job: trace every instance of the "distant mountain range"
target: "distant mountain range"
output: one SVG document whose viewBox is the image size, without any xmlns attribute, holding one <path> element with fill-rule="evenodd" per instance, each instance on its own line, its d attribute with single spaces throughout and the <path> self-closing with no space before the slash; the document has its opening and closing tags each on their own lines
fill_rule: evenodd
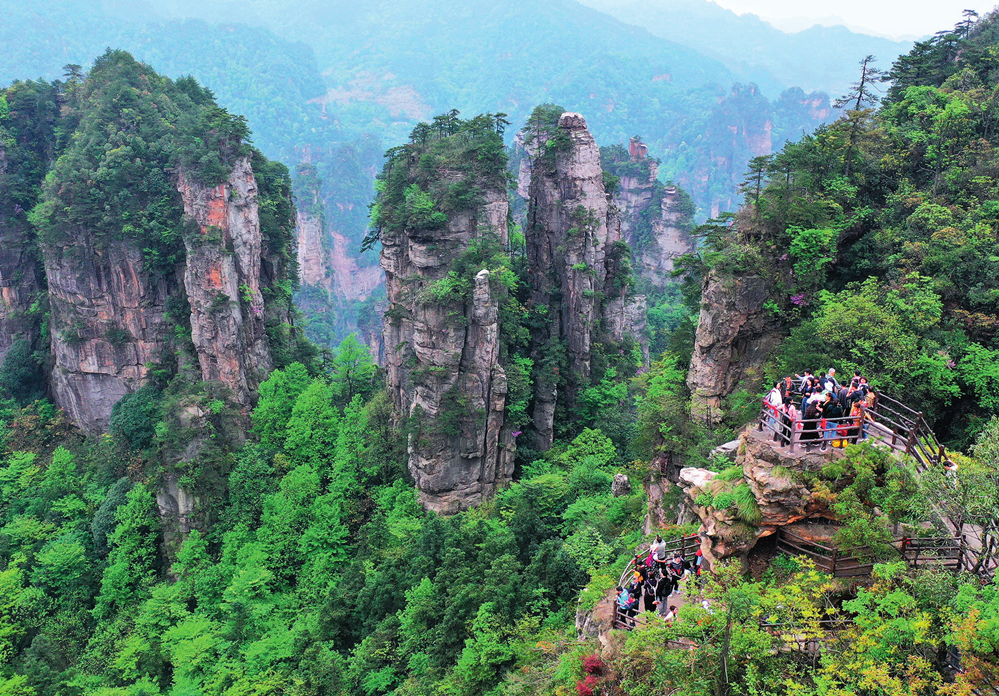
<svg viewBox="0 0 999 696">
<path fill-rule="evenodd" d="M 817 91 L 836 96 L 856 77 L 851 67 L 865 54 L 874 53 L 887 63 L 908 45 L 841 29 L 820 27 L 789 35 L 752 16 L 739 16 L 705 0 L 584 0 L 588 7 L 573 0 L 468 0 L 457 4 L 449 0 L 303 0 L 293 3 L 282 0 L 104 0 L 94 3 L 77 0 L 0 0 L 0 36 L 7 50 L 0 57 L 0 83 L 32 76 L 58 77 L 65 63 L 87 64 L 107 46 L 123 47 L 168 75 L 192 74 L 215 91 L 221 103 L 248 116 L 261 149 L 293 165 L 301 160 L 329 160 L 338 145 L 368 134 L 387 145 L 402 141 L 414 124 L 453 107 L 467 113 L 505 111 L 517 129 L 537 103 L 553 102 L 584 114 L 600 142 L 622 142 L 639 133 L 663 162 L 662 175 L 689 187 L 704 214 L 735 205 L 735 183 L 748 157 L 775 148 L 831 115 Z M 759 92 L 731 89 L 734 83 L 757 84 Z M 354 176 L 362 187 L 370 184 L 370 174 Z M 364 171 L 378 167 L 378 161 L 359 164 Z M 804 89 L 780 96 L 790 86 Z"/>
<path fill-rule="evenodd" d="M 890 67 L 895 58 L 911 48 L 912 42 L 892 40 L 856 32 L 843 26 L 823 26 L 815 24 L 794 33 L 783 32 L 754 14 L 739 15 L 707 0 L 579 0 L 584 4 L 624 21 L 644 28 L 654 35 L 693 49 L 720 61 L 740 79 L 753 81 L 766 92 L 776 84 L 781 89 L 795 85 L 807 91 L 820 90 L 835 96 L 844 93 L 857 78 L 856 64 L 866 55 L 874 54 L 883 68 Z"/>
</svg>

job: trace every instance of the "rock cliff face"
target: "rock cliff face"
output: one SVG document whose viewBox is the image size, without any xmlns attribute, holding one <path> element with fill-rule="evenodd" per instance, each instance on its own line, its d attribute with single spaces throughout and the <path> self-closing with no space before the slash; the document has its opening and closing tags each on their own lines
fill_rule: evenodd
<svg viewBox="0 0 999 696">
<path fill-rule="evenodd" d="M 12 214 L 0 216 L 0 364 L 13 342 L 22 337 L 34 343 L 37 333 L 37 320 L 29 314 L 32 306 L 39 297 L 42 289 L 36 246 L 26 219 L 26 210 L 13 211 L 15 206 L 0 193 L 0 204 L 10 208 Z M 0 188 L 4 185 L 7 172 L 7 159 L 4 145 L 0 142 Z"/>
<path fill-rule="evenodd" d="M 383 281 L 383 275 L 380 266 L 361 267 L 349 251 L 349 242 L 344 236 L 335 232 L 327 232 L 322 217 L 307 210 L 299 210 L 297 218 L 298 257 L 301 285 L 326 289 L 332 297 L 341 301 L 366 300 Z"/>
<path fill-rule="evenodd" d="M 314 165 L 302 164 L 298 168 L 295 190 L 298 206 L 296 231 L 301 292 L 296 297 L 296 302 L 313 327 L 307 331 L 310 338 L 321 345 L 336 344 L 348 333 L 357 331 L 379 365 L 384 365 L 384 350 L 382 345 L 381 314 L 386 307 L 372 298 L 373 293 L 383 285 L 384 277 L 381 266 L 362 266 L 352 252 L 348 238 L 333 227 L 338 221 L 344 225 L 343 215 L 327 216 L 329 208 L 322 194 L 323 184 Z M 354 204 L 338 204 L 333 213 L 351 212 Z"/>
<path fill-rule="evenodd" d="M 91 432 L 106 428 L 113 405 L 123 396 L 142 387 L 148 376 L 148 365 L 162 360 L 170 344 L 171 328 L 166 313 L 168 298 L 180 291 L 181 277 L 150 274 L 146 268 L 141 250 L 129 241 L 116 241 L 99 250 L 94 248 L 93 240 L 83 229 L 74 234 L 68 234 L 66 243 L 45 245 L 44 256 L 51 315 L 51 344 L 55 361 L 50 380 L 54 399 L 78 427 Z"/>
<path fill-rule="evenodd" d="M 741 434 L 735 463 L 743 468 L 743 479 L 733 482 L 715 481 L 717 473 L 703 469 L 685 468 L 680 470 L 680 481 L 687 503 L 701 521 L 702 552 L 709 562 L 730 557 L 745 558 L 760 538 L 774 534 L 778 528 L 815 518 L 826 520 L 832 516 L 828 508 L 828 491 L 821 493 L 810 490 L 795 473 L 819 471 L 833 457 L 842 457 L 842 451 L 833 449 L 823 454 L 799 451 L 793 454 L 774 446 L 765 434 L 750 428 Z M 748 486 L 758 507 L 758 519 L 748 521 L 733 506 L 722 509 L 703 504 L 706 495 L 717 501 L 724 490 L 738 485 Z"/>
<path fill-rule="evenodd" d="M 502 186 L 484 182 L 480 205 L 451 214 L 442 229 L 420 230 L 410 228 L 382 233 L 381 265 L 385 272 L 388 307 L 385 315 L 384 342 L 388 383 L 398 410 L 410 418 L 409 467 L 426 507 L 449 514 L 475 505 L 512 478 L 515 447 L 513 434 L 503 425 L 508 382 L 500 360 L 498 300 L 488 269 L 478 271 L 468 292 L 458 298 L 444 292 L 454 261 L 483 235 L 494 235 L 504 246 L 507 241 L 507 197 Z M 461 176 L 450 171 L 442 176 L 456 180 Z"/>
<path fill-rule="evenodd" d="M 300 280 L 302 285 L 329 288 L 330 280 L 330 254 L 325 238 L 325 232 L 322 217 L 307 209 L 298 209 L 296 225 L 298 247 L 298 260 Z"/>
<path fill-rule="evenodd" d="M 604 189 L 599 150 L 581 114 L 563 113 L 557 125 L 566 138 L 566 144 L 556 150 L 534 158 L 530 188 L 530 207 L 526 233 L 528 263 L 531 269 L 532 303 L 536 306 L 553 306 L 553 297 L 561 296 L 558 320 L 552 322 L 552 333 L 565 341 L 571 370 L 578 379 L 587 379 L 590 369 L 590 341 L 598 319 L 595 295 L 601 288 L 607 272 L 604 263 L 611 228 L 620 236 L 620 226 Z"/>
<path fill-rule="evenodd" d="M 238 403 L 248 406 L 252 395 L 271 369 L 271 358 L 264 326 L 264 304 L 260 286 L 262 242 L 258 212 L 257 185 L 249 159 L 245 157 L 238 160 L 226 182 L 215 187 L 202 187 L 181 171 L 178 187 L 183 200 L 185 214 L 198 225 L 198 233 L 185 238 L 187 258 L 184 274 L 184 283 L 189 304 L 192 336 L 204 380 L 220 381 L 231 389 Z"/>
<path fill-rule="evenodd" d="M 634 273 L 655 289 L 661 289 L 672 281 L 671 275 L 676 258 L 694 252 L 694 242 L 689 233 L 693 223 L 692 204 L 685 205 L 684 194 L 675 186 L 662 184 L 658 180 L 658 162 L 648 157 L 648 148 L 636 137 L 630 140 L 626 162 L 615 161 L 613 147 L 604 158 L 604 169 L 619 176 L 619 184 L 613 198 L 614 205 L 619 209 L 623 237 L 632 249 Z"/>
<path fill-rule="evenodd" d="M 600 152 L 580 113 L 563 113 L 548 141 L 560 143 L 550 147 L 525 146 L 530 173 L 528 210 L 525 231 L 527 257 L 530 273 L 532 307 L 549 307 L 548 326 L 534 332 L 532 339 L 537 360 L 555 344 L 563 343 L 567 352 L 566 403 L 572 405 L 580 386 L 586 383 L 590 375 L 592 344 L 605 321 L 611 340 L 621 340 L 626 333 L 639 338 L 644 327 L 645 297 L 630 297 L 616 284 L 619 267 L 615 244 L 623 242 L 620 214 L 604 187 Z M 545 372 L 535 380 L 533 411 L 537 450 L 546 450 L 552 445 L 555 404 L 559 397 L 556 385 Z M 521 179 L 527 176 L 522 162 Z M 608 299 L 602 307 L 600 296 Z"/>
<path fill-rule="evenodd" d="M 76 425 L 92 433 L 106 429 L 114 403 L 147 382 L 152 365 L 175 360 L 175 325 L 190 320 L 191 336 L 202 379 L 224 383 L 236 403 L 248 407 L 260 382 L 272 367 L 266 330 L 261 273 L 267 285 L 286 272 L 275 259 L 268 259 L 263 246 L 258 214 L 258 190 L 249 157 L 239 158 L 226 182 L 212 188 L 200 185 L 184 172 L 179 173 L 177 184 L 185 215 L 193 222 L 184 241 L 187 258 L 169 273 L 151 271 L 138 244 L 125 238 L 98 245 L 86 229 L 61 234 L 62 242 L 44 244 L 44 260 L 51 311 L 51 342 L 55 363 L 50 380 L 54 399 Z"/>
<path fill-rule="evenodd" d="M 741 383 L 754 390 L 762 379 L 761 368 L 766 358 L 779 344 L 783 337 L 781 325 L 764 306 L 770 295 L 770 281 L 757 275 L 739 275 L 724 278 L 712 270 L 703 280 L 701 307 L 691 364 L 687 380 L 692 395 L 691 414 L 714 423 L 723 416 L 723 399 L 733 393 Z"/>
</svg>

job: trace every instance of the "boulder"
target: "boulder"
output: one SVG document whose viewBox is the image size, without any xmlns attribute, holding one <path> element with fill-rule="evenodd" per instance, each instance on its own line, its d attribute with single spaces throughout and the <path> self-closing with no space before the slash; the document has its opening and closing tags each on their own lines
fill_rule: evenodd
<svg viewBox="0 0 999 696">
<path fill-rule="evenodd" d="M 632 494 L 632 489 L 629 478 L 624 474 L 618 473 L 614 475 L 611 490 L 613 497 L 620 497 Z"/>
<path fill-rule="evenodd" d="M 748 554 L 760 538 L 771 535 L 779 528 L 810 519 L 831 517 L 827 494 L 821 490 L 812 491 L 806 483 L 806 473 L 819 471 L 831 458 L 844 456 L 840 450 L 831 450 L 826 453 L 809 453 L 799 450 L 793 453 L 775 446 L 769 438 L 750 427 L 743 432 L 738 441 L 736 463 L 742 467 L 743 478 L 735 481 L 716 481 L 718 473 L 698 468 L 684 468 L 680 470 L 679 484 L 684 492 L 684 505 L 694 511 L 701 524 L 702 551 L 707 562 L 735 556 L 745 561 Z M 712 500 L 720 493 L 731 490 L 739 485 L 747 485 L 755 498 L 759 511 L 759 520 L 741 519 L 734 505 L 721 510 L 703 502 Z"/>
</svg>

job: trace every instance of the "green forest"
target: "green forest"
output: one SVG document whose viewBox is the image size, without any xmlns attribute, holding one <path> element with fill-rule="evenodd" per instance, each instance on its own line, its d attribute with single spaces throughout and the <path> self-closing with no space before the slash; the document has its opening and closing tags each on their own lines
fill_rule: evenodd
<svg viewBox="0 0 999 696">
<path fill-rule="evenodd" d="M 632 339 L 616 341 L 598 324 L 589 374 L 569 370 L 564 342 L 537 342 L 551 308 L 532 304 L 524 231 L 511 222 L 507 241 L 482 236 L 418 296 L 419 304 L 446 312 L 468 304 L 479 273 L 486 268 L 497 299 L 500 355 L 508 385 L 505 415 L 521 436 L 512 483 L 475 508 L 446 516 L 424 509 L 406 461 L 421 428 L 457 429 L 446 413 L 431 424 L 396 411 L 382 369 L 353 334 L 338 342 L 334 316 L 321 328 L 326 351 L 305 338 L 306 319 L 295 312 L 294 208 L 289 170 L 252 147 L 249 122 L 227 110 L 193 77 L 170 80 L 122 51 L 109 50 L 87 71 L 70 64 L 61 80 L 18 81 L 0 91 L 0 233 L 22 242 L 33 269 L 51 249 L 85 236 L 96 258 L 118 243 L 133 245 L 149 273 L 167 288 L 168 349 L 145 385 L 116 402 L 105 432 L 81 432 L 52 401 L 50 341 L 82 342 L 82 327 L 54 325 L 43 282 L 24 317 L 35 339 L 13 339 L 0 367 L 0 696 L 406 696 L 675 694 L 679 696 L 971 696 L 999 690 L 999 594 L 990 575 L 905 564 L 890 543 L 900 531 L 915 540 L 941 535 L 941 514 L 979 529 L 985 557 L 999 541 L 999 153 L 999 14 L 919 42 L 884 74 L 864 60 L 839 119 L 751 163 L 741 186 L 746 205 L 696 228 L 696 250 L 678 262 L 673 286 L 648 301 L 649 365 Z M 836 577 L 805 556 L 776 552 L 759 563 L 722 560 L 682 585 L 685 600 L 676 617 L 591 636 L 584 624 L 615 598 L 637 552 L 697 533 L 699 524 L 673 524 L 684 505 L 718 511 L 754 540 L 765 515 L 741 468 L 712 451 L 756 422 L 762 396 L 784 375 L 830 369 L 869 376 L 873 385 L 913 408 L 937 434 L 955 468 L 919 472 L 904 458 L 864 442 L 781 478 L 813 490 L 840 524 L 835 543 L 862 551 L 872 570 L 863 578 Z M 176 274 L 195 238 L 174 177 L 182 170 L 206 188 L 223 187 L 239 158 L 249 158 L 257 178 L 264 315 L 273 368 L 247 404 L 194 368 L 193 329 Z M 373 228 L 357 247 L 401 231 L 433 240 L 455 215 L 479 206 L 485 185 L 514 189 L 504 142 L 506 114 L 491 112 L 464 119 L 455 109 L 415 127 L 403 145 L 390 149 L 374 185 Z M 758 371 L 731 391 L 719 423 L 692 417 L 688 374 L 704 287 L 733 285 L 750 276 L 767 279 L 767 324 L 780 341 Z M 306 173 L 357 194 L 375 142 L 339 146 L 342 165 Z M 556 126 L 564 109 L 547 104 L 526 119 L 543 165 L 571 147 Z M 533 384 L 556 388 L 555 443 L 546 451 L 530 446 Z M 711 471 L 711 492 L 687 502 L 660 463 Z M 634 297 L 627 244 L 618 245 L 611 287 Z M 619 147 L 603 151 L 606 185 L 636 166 Z M 166 519 L 168 490 L 189 497 L 191 517 Z M 756 90 L 740 87 L 726 99 L 765 106 Z M 254 296 L 242 287 L 242 296 L 223 299 L 253 315 Z M 665 512 L 665 525 L 644 523 L 655 505 Z M 133 340 L 128 333 L 105 336 L 110 346 Z M 651 107 L 637 125 L 664 117 Z M 215 230 L 227 259 L 237 253 Z M 311 130 L 307 108 L 295 123 Z"/>
</svg>

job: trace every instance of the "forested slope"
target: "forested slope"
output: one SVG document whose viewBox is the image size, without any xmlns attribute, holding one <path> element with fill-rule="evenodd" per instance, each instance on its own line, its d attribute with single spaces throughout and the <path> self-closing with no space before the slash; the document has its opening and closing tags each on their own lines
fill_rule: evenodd
<svg viewBox="0 0 999 696">
<path fill-rule="evenodd" d="M 760 273 L 776 280 L 771 294 L 772 312 L 789 333 L 769 376 L 832 364 L 882 375 L 884 389 L 903 398 L 935 425 L 951 445 L 964 449 L 999 407 L 999 324 L 997 206 L 995 139 L 996 17 L 990 14 L 969 33 L 964 28 L 921 44 L 893 66 L 889 86 L 878 109 L 878 75 L 867 69 L 863 87 L 854 87 L 845 116 L 770 157 L 754 159 L 746 186 L 749 203 L 730 227 L 706 229 L 705 270 Z"/>
</svg>

